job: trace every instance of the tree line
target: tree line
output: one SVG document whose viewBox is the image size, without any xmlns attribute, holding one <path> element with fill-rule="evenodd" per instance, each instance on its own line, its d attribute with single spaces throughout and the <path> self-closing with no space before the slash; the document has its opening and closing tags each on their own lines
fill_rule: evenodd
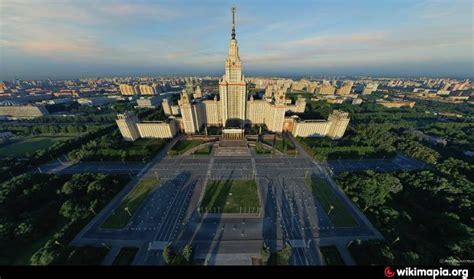
<svg viewBox="0 0 474 279">
<path fill-rule="evenodd" d="M 148 161 L 161 149 L 166 142 L 166 140 L 160 139 L 141 139 L 135 142 L 128 142 L 124 141 L 121 135 L 117 130 L 111 134 L 104 135 L 104 136 L 92 139 L 84 144 L 79 148 L 68 153 L 68 158 L 72 160 L 91 161 L 99 161 L 103 160 L 108 161 Z"/>
<path fill-rule="evenodd" d="M 101 125 L 84 125 L 78 124 L 58 125 L 47 124 L 43 125 L 33 125 L 29 126 L 23 125 L 4 125 L 0 127 L 0 132 L 9 131 L 17 135 L 22 136 L 27 136 L 39 134 L 79 134 L 87 132 L 94 131 L 100 129 Z"/>
<path fill-rule="evenodd" d="M 352 244 L 351 250 L 359 264 L 398 264 L 402 265 L 425 264 L 438 264 L 440 259 L 444 259 L 453 264 L 460 263 L 460 260 L 474 258 L 474 248 L 472 240 L 474 236 L 472 213 L 474 197 L 474 184 L 470 175 L 474 166 L 453 158 L 449 158 L 436 165 L 436 169 L 410 172 L 380 173 L 369 171 L 355 174 L 343 173 L 336 180 L 345 192 L 368 216 L 381 231 L 387 241 L 374 241 Z"/>
<path fill-rule="evenodd" d="M 45 237 L 49 238 L 40 249 L 31 255 L 31 264 L 37 265 L 58 264 L 67 263 L 67 259 L 77 257 L 77 248 L 67 246 L 77 232 L 128 182 L 128 177 L 86 173 L 69 176 L 59 176 L 48 174 L 23 174 L 0 184 L 0 263 L 5 264 L 11 264 L 33 245 Z M 90 251 L 90 249 L 79 249 L 79 251 Z"/>
</svg>

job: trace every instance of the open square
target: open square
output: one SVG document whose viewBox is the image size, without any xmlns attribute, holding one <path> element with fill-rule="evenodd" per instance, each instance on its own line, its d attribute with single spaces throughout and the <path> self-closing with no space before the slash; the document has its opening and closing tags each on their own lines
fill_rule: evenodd
<svg viewBox="0 0 474 279">
<path fill-rule="evenodd" d="M 201 209 L 203 212 L 218 213 L 256 213 L 260 207 L 259 197 L 257 191 L 257 183 L 253 180 L 212 180 L 207 183 L 203 199 L 202 198 Z"/>
</svg>

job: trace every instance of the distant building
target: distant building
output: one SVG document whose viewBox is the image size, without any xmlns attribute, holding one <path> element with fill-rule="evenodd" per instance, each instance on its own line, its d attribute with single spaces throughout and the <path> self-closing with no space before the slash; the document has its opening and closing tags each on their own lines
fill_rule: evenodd
<svg viewBox="0 0 474 279">
<path fill-rule="evenodd" d="M 412 108 L 415 106 L 416 102 L 414 101 L 403 101 L 405 100 L 399 101 L 391 101 L 381 100 L 377 100 L 376 103 L 388 108 L 394 108 L 407 107 Z"/>
<path fill-rule="evenodd" d="M 11 102 L 0 102 L 0 115 L 8 118 L 19 119 L 30 119 L 43 116 L 49 113 L 44 106 L 22 105 L 17 105 Z"/>
<path fill-rule="evenodd" d="M 316 93 L 326 95 L 334 95 L 336 88 L 334 86 L 327 82 L 323 82 L 323 84 L 319 87 L 316 89 Z"/>
<path fill-rule="evenodd" d="M 77 99 L 77 101 L 80 105 L 93 106 L 101 106 L 112 102 L 115 101 L 114 99 L 105 97 L 92 97 L 90 98 L 81 98 Z"/>
<path fill-rule="evenodd" d="M 201 87 L 198 85 L 197 85 L 193 95 L 193 98 L 202 98 L 202 94 Z"/>
<path fill-rule="evenodd" d="M 376 83 L 368 83 L 364 88 L 362 92 L 363 95 L 369 95 L 373 93 L 373 92 L 377 90 L 378 86 L 378 84 Z"/>
<path fill-rule="evenodd" d="M 7 89 L 6 85 L 4 83 L 0 83 L 0 93 L 4 93 Z"/>
<path fill-rule="evenodd" d="M 130 96 L 133 95 L 137 95 L 138 93 L 135 87 L 131 85 L 127 84 L 120 84 L 120 90 L 122 95 Z"/>
<path fill-rule="evenodd" d="M 349 95 L 351 92 L 353 86 L 353 82 L 351 81 L 347 81 L 339 88 L 337 90 L 336 94 L 339 95 Z"/>
<path fill-rule="evenodd" d="M 56 99 L 44 100 L 38 103 L 41 104 L 46 104 L 50 105 L 63 104 L 71 103 L 75 100 L 71 98 L 54 98 Z"/>
<path fill-rule="evenodd" d="M 162 105 L 163 111 L 166 116 L 168 116 L 172 115 L 171 105 L 170 104 L 169 100 L 165 98 L 164 100 L 163 98 Z"/>
<path fill-rule="evenodd" d="M 352 104 L 354 105 L 358 105 L 362 104 L 363 100 L 364 99 L 358 98 L 354 98 L 356 99 L 352 99 Z"/>
<path fill-rule="evenodd" d="M 173 119 L 169 119 L 166 121 L 160 121 L 138 122 L 138 118 L 134 115 L 128 114 L 118 114 L 116 122 L 122 135 L 125 140 L 130 141 L 134 141 L 140 138 L 173 138 L 178 131 L 178 127 L 176 121 Z"/>
<path fill-rule="evenodd" d="M 154 96 L 152 97 L 143 97 L 139 99 L 137 99 L 137 107 L 140 108 L 155 108 L 159 106 L 160 104 L 160 99 L 158 96 Z"/>
<path fill-rule="evenodd" d="M 140 85 L 139 86 L 139 91 L 141 95 L 155 95 L 156 93 L 155 88 L 151 86 L 146 84 L 142 84 Z"/>
</svg>

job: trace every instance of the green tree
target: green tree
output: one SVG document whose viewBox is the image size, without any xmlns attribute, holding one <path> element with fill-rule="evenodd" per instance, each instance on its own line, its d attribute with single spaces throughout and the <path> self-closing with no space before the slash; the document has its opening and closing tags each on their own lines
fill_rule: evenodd
<svg viewBox="0 0 474 279">
<path fill-rule="evenodd" d="M 189 244 L 188 244 L 183 248 L 183 252 L 182 255 L 187 262 L 190 263 L 192 262 L 192 258 L 193 250 L 191 245 Z"/>
<path fill-rule="evenodd" d="M 174 252 L 170 244 L 168 244 L 164 249 L 162 253 L 163 260 L 164 260 L 166 264 L 171 264 L 173 260 L 174 256 Z"/>
<path fill-rule="evenodd" d="M 265 264 L 267 263 L 269 259 L 271 254 L 270 251 L 269 247 L 265 245 L 261 248 L 260 253 L 262 260 L 264 263 Z"/>
</svg>

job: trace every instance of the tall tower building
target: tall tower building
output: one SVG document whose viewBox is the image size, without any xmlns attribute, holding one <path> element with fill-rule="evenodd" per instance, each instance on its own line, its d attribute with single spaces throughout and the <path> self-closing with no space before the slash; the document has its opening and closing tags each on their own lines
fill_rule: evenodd
<svg viewBox="0 0 474 279">
<path fill-rule="evenodd" d="M 333 139 L 341 139 L 344 134 L 350 121 L 349 114 L 346 112 L 335 110 L 328 116 L 329 129 L 327 133 L 327 136 Z"/>
<path fill-rule="evenodd" d="M 196 119 L 195 110 L 193 106 L 190 101 L 188 93 L 184 89 L 181 94 L 180 101 L 180 107 L 182 118 L 185 133 L 189 134 L 193 134 L 197 132 L 197 126 Z"/>
<path fill-rule="evenodd" d="M 200 85 L 197 85 L 194 92 L 193 97 L 196 98 L 202 98 L 202 93 Z"/>
<path fill-rule="evenodd" d="M 172 115 L 172 111 L 171 106 L 168 99 L 164 98 L 166 99 L 163 99 L 162 103 L 162 107 L 165 115 L 167 116 Z"/>
<path fill-rule="evenodd" d="M 138 117 L 130 114 L 125 113 L 123 114 L 119 114 L 118 113 L 116 122 L 122 135 L 125 140 L 130 141 L 134 141 L 140 137 L 140 135 L 136 125 L 138 122 Z"/>
<path fill-rule="evenodd" d="M 239 55 L 235 30 L 235 6 L 232 9 L 232 30 L 228 56 L 225 62 L 225 74 L 219 82 L 219 90 L 221 107 L 222 119 L 224 127 L 235 128 L 243 128 L 244 124 L 245 124 L 247 92 L 247 83 L 242 75 L 241 62 Z"/>
</svg>

